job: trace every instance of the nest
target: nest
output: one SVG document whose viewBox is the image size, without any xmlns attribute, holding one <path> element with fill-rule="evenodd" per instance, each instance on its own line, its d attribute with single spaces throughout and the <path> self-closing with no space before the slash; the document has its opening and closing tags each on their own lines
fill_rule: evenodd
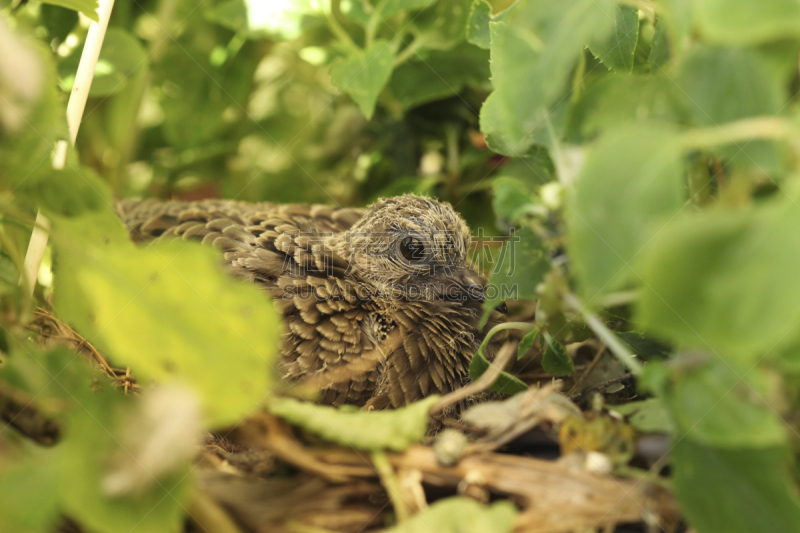
<svg viewBox="0 0 800 533">
<path fill-rule="evenodd" d="M 565 421 L 579 409 L 568 399 L 628 378 L 624 375 L 589 383 L 587 378 L 597 366 L 605 347 L 590 344 L 589 357 L 564 395 L 558 392 L 562 385 L 545 376 L 528 376 L 529 381 L 539 381 L 539 386 L 508 401 L 479 404 L 459 420 L 445 419 L 441 424 L 448 428 L 400 453 L 367 453 L 323 443 L 268 412 L 258 412 L 236 427 L 210 436 L 196 457 L 196 494 L 189 508 L 185 531 L 264 532 L 376 532 L 428 508 L 433 502 L 456 494 L 485 503 L 508 500 L 519 510 L 514 531 L 541 533 L 584 531 L 678 531 L 682 521 L 672 494 L 653 476 L 636 479 L 612 476 L 607 469 L 591 469 L 583 453 L 583 462 L 542 457 L 558 455 L 558 429 L 567 427 Z M 66 344 L 95 365 L 125 394 L 136 394 L 140 389 L 130 370 L 113 367 L 91 344 L 47 311 L 39 310 L 32 328 L 46 344 Z M 6 401 L 3 416 L 16 420 L 19 431 L 42 443 L 55 441 L 59 430 L 29 407 L 22 407 L 13 401 Z M 440 413 L 490 385 L 494 378 L 487 371 L 481 379 L 441 399 L 430 412 Z M 62 531 L 81 532 L 80 526 L 66 519 L 60 526 Z M 517 351 L 513 340 L 500 351 L 498 360 Z"/>
</svg>

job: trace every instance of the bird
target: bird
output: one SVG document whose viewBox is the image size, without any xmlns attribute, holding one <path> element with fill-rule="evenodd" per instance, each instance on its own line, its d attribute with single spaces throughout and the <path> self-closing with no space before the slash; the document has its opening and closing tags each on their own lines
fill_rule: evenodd
<svg viewBox="0 0 800 533">
<path fill-rule="evenodd" d="M 286 381 L 312 383 L 319 390 L 318 403 L 336 406 L 347 404 L 369 409 L 396 409 L 433 394 L 446 394 L 469 382 L 469 363 L 489 327 L 503 321 L 504 303 L 493 310 L 485 328 L 479 328 L 487 282 L 469 263 L 470 229 L 449 203 L 427 197 L 409 194 L 379 199 L 366 209 L 302 204 L 252 203 L 229 200 L 174 201 L 144 200 L 122 200 L 116 208 L 135 243 L 173 239 L 196 240 L 220 249 L 231 274 L 263 287 L 282 313 L 286 329 L 281 340 L 281 372 Z"/>
</svg>

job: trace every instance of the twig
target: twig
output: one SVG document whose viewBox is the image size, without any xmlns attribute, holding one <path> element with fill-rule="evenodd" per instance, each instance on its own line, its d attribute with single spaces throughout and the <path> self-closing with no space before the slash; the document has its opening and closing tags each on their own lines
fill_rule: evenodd
<svg viewBox="0 0 800 533">
<path fill-rule="evenodd" d="M 403 497 L 400 484 L 392 466 L 384 452 L 372 452 L 371 458 L 376 470 L 380 477 L 381 483 L 384 487 L 392 503 L 398 522 L 404 521 L 412 514 L 408 504 Z"/>
<path fill-rule="evenodd" d="M 572 395 L 583 383 L 593 371 L 601 359 L 603 355 L 607 349 L 608 346 L 602 345 L 595 356 L 576 382 L 567 394 Z"/>
<path fill-rule="evenodd" d="M 518 341 L 509 341 L 500 349 L 497 356 L 494 361 L 490 363 L 490 367 L 475 381 L 446 395 L 441 398 L 433 405 L 429 411 L 429 415 L 433 416 L 441 412 L 446 408 L 463 400 L 468 397 L 481 392 L 488 388 L 496 381 L 511 358 L 516 353 Z"/>
<path fill-rule="evenodd" d="M 350 35 L 340 24 L 336 17 L 336 13 L 338 10 L 338 0 L 333 0 L 331 3 L 331 10 L 325 10 L 325 14 L 331 29 L 338 39 L 340 40 L 350 48 L 356 51 L 360 50 L 359 46 L 355 43 Z"/>
<path fill-rule="evenodd" d="M 576 311 L 582 315 L 587 324 L 602 342 L 608 346 L 614 356 L 619 359 L 621 363 L 633 373 L 638 374 L 642 371 L 643 367 L 638 361 L 635 356 L 613 332 L 609 330 L 598 316 L 587 309 L 574 294 L 569 293 L 564 296 L 566 303 Z"/>
<path fill-rule="evenodd" d="M 201 490 L 195 490 L 193 498 L 189 506 L 188 513 L 192 521 L 203 531 L 218 533 L 241 533 L 241 530 L 223 508 L 205 493 Z"/>
</svg>

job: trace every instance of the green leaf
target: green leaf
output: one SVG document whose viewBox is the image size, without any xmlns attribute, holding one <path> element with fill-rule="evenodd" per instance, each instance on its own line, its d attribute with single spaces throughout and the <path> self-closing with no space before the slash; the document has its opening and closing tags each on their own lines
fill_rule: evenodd
<svg viewBox="0 0 800 533">
<path fill-rule="evenodd" d="M 501 303 L 507 300 L 519 300 L 530 299 L 536 296 L 536 288 L 550 269 L 550 264 L 546 256 L 543 245 L 537 235 L 531 230 L 525 228 L 514 234 L 499 250 L 499 256 L 492 270 L 483 307 L 482 325 L 483 325 L 493 309 Z"/>
<path fill-rule="evenodd" d="M 27 68 L 16 77 L 4 80 L 2 96 L 6 111 L 0 126 L 0 191 L 12 190 L 29 179 L 51 172 L 51 155 L 57 140 L 68 137 L 64 107 L 57 88 L 55 68 L 50 50 L 44 43 L 9 33 L 9 41 L 14 47 L 19 60 L 24 62 Z"/>
<path fill-rule="evenodd" d="M 458 44 L 465 39 L 471 8 L 472 0 L 437 0 L 430 9 L 424 11 L 414 18 L 414 24 L 411 29 L 417 39 L 424 43 L 424 47 L 430 49 L 447 50 Z"/>
<path fill-rule="evenodd" d="M 631 347 L 632 351 L 638 356 L 644 360 L 648 360 L 655 359 L 660 360 L 667 359 L 670 355 L 672 351 L 671 347 L 637 332 L 620 332 L 616 333 L 618 337 Z"/>
<path fill-rule="evenodd" d="M 667 409 L 662 400 L 658 398 L 647 398 L 649 399 L 618 405 L 608 405 L 607 408 L 625 417 L 627 422 L 638 431 L 644 433 L 665 433 L 672 434 L 674 431 L 674 425 L 671 420 Z"/>
<path fill-rule="evenodd" d="M 80 12 L 93 21 L 99 21 L 99 17 L 97 12 L 98 6 L 98 0 L 42 0 L 42 3 L 65 7 L 65 8 Z"/>
<path fill-rule="evenodd" d="M 610 70 L 629 72 L 633 69 L 634 56 L 639 32 L 639 24 L 638 9 L 628 6 L 617 6 L 614 31 L 604 39 L 594 39 L 589 43 L 589 48 L 593 55 L 599 59 Z"/>
<path fill-rule="evenodd" d="M 481 130 L 485 135 L 490 148 L 506 155 L 523 156 L 535 142 L 533 134 L 541 125 L 553 106 L 563 97 L 570 74 L 587 42 L 604 37 L 612 29 L 615 18 L 614 4 L 606 0 L 568 0 L 561 2 L 536 2 L 520 3 L 508 11 L 504 22 L 491 22 L 491 66 L 492 80 L 495 90 L 485 102 L 481 110 Z"/>
<path fill-rule="evenodd" d="M 511 395 L 527 390 L 528 386 L 521 380 L 509 373 L 502 371 L 497 379 L 489 389 L 500 393 Z M 487 359 L 485 354 L 492 335 L 487 335 L 472 358 L 469 368 L 470 377 L 473 381 L 477 379 L 490 368 L 491 364 Z"/>
<path fill-rule="evenodd" d="M 651 246 L 651 237 L 664 229 L 683 206 L 684 189 L 681 151 L 671 130 L 662 126 L 638 124 L 609 131 L 590 149 L 567 208 L 568 246 L 583 293 L 589 301 L 598 294 L 612 291 L 626 284 L 634 274 L 633 261 Z"/>
<path fill-rule="evenodd" d="M 646 121 L 680 123 L 688 117 L 687 105 L 684 101 L 685 97 L 677 86 L 666 74 L 636 75 L 609 74 L 589 88 L 585 92 L 570 114 L 571 127 L 580 129 L 579 134 L 589 136 L 608 128 L 617 127 L 626 122 L 642 122 Z"/>
<path fill-rule="evenodd" d="M 534 329 L 526 334 L 520 341 L 518 348 L 517 359 L 521 359 L 534 345 L 540 333 L 538 329 Z"/>
<path fill-rule="evenodd" d="M 169 47 L 164 55 L 153 67 L 154 83 L 162 88 L 159 104 L 164 114 L 162 130 L 166 141 L 176 149 L 193 148 L 218 138 L 225 124 L 225 115 L 244 115 L 252 84 L 253 75 L 258 59 L 247 42 L 238 53 L 236 61 L 228 61 L 218 67 L 211 65 L 208 53 L 196 48 Z"/>
<path fill-rule="evenodd" d="M 656 237 L 643 258 L 639 270 L 644 282 L 638 309 L 639 323 L 649 330 L 679 345 L 713 349 L 742 361 L 754 361 L 797 340 L 800 318 L 800 280 L 795 272 L 800 260 L 800 242 L 795 236 L 800 223 L 800 207 L 790 199 L 775 199 L 755 208 L 735 210 L 715 210 L 696 215 L 686 214 Z M 769 275 L 765 275 L 765 265 L 769 265 Z"/>
<path fill-rule="evenodd" d="M 138 75 L 141 71 L 150 68 L 147 53 L 140 40 L 122 28 L 116 27 L 109 27 L 105 36 L 89 93 L 90 97 L 97 97 L 108 96 L 120 92 L 127 84 L 129 79 Z M 60 87 L 66 92 L 71 92 L 83 47 L 76 47 L 72 53 L 59 63 Z"/>
<path fill-rule="evenodd" d="M 493 209 L 498 219 L 498 228 L 502 230 L 507 230 L 509 226 L 516 221 L 517 213 L 521 210 L 530 206 L 533 202 L 530 191 L 521 180 L 511 177 L 506 177 L 501 174 L 492 181 L 492 191 L 493 193 L 492 204 Z"/>
<path fill-rule="evenodd" d="M 691 120 L 698 126 L 712 126 L 726 122 L 756 115 L 775 115 L 780 111 L 785 100 L 779 81 L 757 53 L 746 49 L 723 49 L 697 46 L 685 57 L 677 74 L 677 80 L 684 94 Z"/>
<path fill-rule="evenodd" d="M 547 336 L 547 342 L 545 352 L 542 359 L 542 366 L 545 371 L 553 375 L 560 376 L 571 375 L 575 373 L 575 369 L 573 361 L 562 344 L 556 340 Z"/>
<path fill-rule="evenodd" d="M 395 526 L 384 531 L 384 533 L 510 533 L 514 528 L 514 523 L 517 513 L 516 507 L 508 501 L 499 501 L 487 506 L 479 503 L 473 499 L 465 497 L 449 497 L 435 502 L 426 509 Z"/>
<path fill-rule="evenodd" d="M 391 17 L 397 14 L 409 11 L 417 11 L 426 8 L 432 4 L 437 0 L 373 0 L 382 18 L 386 18 Z"/>
<path fill-rule="evenodd" d="M 333 63 L 330 70 L 332 81 L 339 89 L 352 97 L 365 117 L 369 120 L 373 115 L 378 97 L 392 74 L 393 52 L 388 42 L 384 40 L 378 40 L 367 49 L 353 52 L 348 56 Z"/>
<path fill-rule="evenodd" d="M 59 43 L 63 42 L 78 22 L 79 18 L 76 11 L 53 5 L 43 4 L 41 7 L 41 19 L 43 24 L 48 30 L 49 37 Z"/>
<path fill-rule="evenodd" d="M 466 33 L 466 40 L 470 43 L 484 49 L 489 49 L 491 40 L 489 24 L 492 20 L 491 11 L 491 5 L 485 0 L 473 0 L 469 17 Z"/>
<path fill-rule="evenodd" d="M 800 34 L 800 4 L 793 0 L 764 0 L 757 2 L 746 0 L 696 0 L 692 3 L 695 22 L 706 41 L 728 45 L 745 46 L 787 38 L 797 38 Z"/>
<path fill-rule="evenodd" d="M 18 186 L 15 193 L 28 198 L 37 203 L 40 208 L 53 215 L 76 216 L 88 210 L 97 210 L 110 207 L 113 201 L 107 184 L 94 171 L 87 167 L 78 166 L 77 162 L 70 162 L 64 170 L 53 170 L 49 168 L 40 174 L 33 175 Z"/>
<path fill-rule="evenodd" d="M 427 432 L 428 422 L 428 412 L 439 397 L 434 395 L 395 410 L 379 411 L 364 411 L 351 406 L 334 407 L 318 405 L 288 398 L 274 398 L 268 405 L 270 412 L 329 441 L 343 446 L 370 451 L 390 450 L 400 452 L 424 438 Z"/>
<path fill-rule="evenodd" d="M 121 224 L 112 213 L 102 212 L 70 220 L 56 219 L 54 237 L 57 251 L 55 305 L 60 317 L 71 322 L 117 364 L 131 366 L 137 377 L 145 383 L 178 380 L 189 385 L 201 398 L 208 428 L 237 422 L 262 402 L 269 390 L 269 371 L 273 364 L 280 328 L 277 313 L 262 292 L 255 287 L 231 278 L 222 268 L 219 252 L 196 243 L 172 242 L 137 248 L 129 241 Z M 220 390 L 225 390 L 225 402 L 218 401 Z"/>
<path fill-rule="evenodd" d="M 786 432 L 783 421 L 764 401 L 767 389 L 762 373 L 756 369 L 748 371 L 735 369 L 720 357 L 694 352 L 686 352 L 671 363 L 648 365 L 642 384 L 657 392 L 668 410 L 674 426 L 676 438 L 687 438 L 696 443 L 721 448 L 767 448 L 784 445 L 786 441 Z"/>
<path fill-rule="evenodd" d="M 0 472 L 0 493 L 4 494 L 0 501 L 0 530 L 18 533 L 41 533 L 54 531 L 59 511 L 59 491 L 53 475 L 58 473 L 57 454 L 50 450 L 43 451 L 37 450 L 32 456 L 4 465 Z"/>
<path fill-rule="evenodd" d="M 188 475 L 194 445 L 193 438 L 187 438 L 182 453 L 172 449 L 165 455 L 175 459 L 156 468 L 138 464 L 143 470 L 143 482 L 136 490 L 112 497 L 104 488 L 104 481 L 117 464 L 117 459 L 131 460 L 138 451 L 127 438 L 149 391 L 144 391 L 140 398 L 131 397 L 114 388 L 106 377 L 84 359 L 65 347 L 46 352 L 31 342 L 13 339 L 11 354 L 0 370 L 0 380 L 35 397 L 38 410 L 58 421 L 61 430 L 58 445 L 45 452 L 29 448 L 20 449 L 22 460 L 13 467 L 0 471 L 0 483 L 4 496 L 0 505 L 0 527 L 4 531 L 52 531 L 41 527 L 61 514 L 69 515 L 90 530 L 125 533 L 135 530 L 167 533 L 178 530 L 191 485 Z M 154 438 L 150 434 L 133 432 L 137 437 Z M 16 485 L 13 491 L 4 490 L 8 484 Z M 164 408 L 166 412 L 174 411 L 172 406 Z M 17 527 L 4 528 L 9 522 Z"/>
<path fill-rule="evenodd" d="M 153 473 L 151 469 L 144 470 L 146 485 L 134 492 L 113 496 L 105 490 L 106 481 L 117 461 L 136 461 L 132 455 L 136 451 L 126 444 L 126 424 L 139 407 L 132 399 L 107 386 L 98 393 L 94 393 L 87 387 L 85 396 L 80 401 L 82 407 L 69 414 L 66 437 L 59 445 L 61 464 L 60 496 L 64 513 L 91 529 L 111 533 L 127 533 L 133 530 L 169 533 L 179 530 L 192 488 L 189 457 L 173 466 L 167 473 Z M 134 463 L 140 469 L 144 469 L 143 465 Z M 152 439 L 153 435 L 139 437 Z"/>
<path fill-rule="evenodd" d="M 722 449 L 701 445 L 689 439 L 681 439 L 676 442 L 672 451 L 672 460 L 675 492 L 681 508 L 692 526 L 702 533 L 748 533 L 758 531 L 795 531 L 800 521 L 800 503 L 791 474 L 793 463 L 789 450 L 785 448 L 753 449 Z"/>
<path fill-rule="evenodd" d="M 464 43 L 446 52 L 434 50 L 427 55 L 424 61 L 406 61 L 393 71 L 387 89 L 405 110 L 433 101 L 443 99 L 459 93 L 466 86 L 481 88 L 488 84 L 489 72 L 489 54 L 469 44 Z"/>
</svg>

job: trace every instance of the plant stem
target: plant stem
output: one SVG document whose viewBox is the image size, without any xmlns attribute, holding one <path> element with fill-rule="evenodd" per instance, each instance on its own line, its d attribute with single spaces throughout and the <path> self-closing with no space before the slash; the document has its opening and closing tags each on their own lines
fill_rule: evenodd
<svg viewBox="0 0 800 533">
<path fill-rule="evenodd" d="M 777 139 L 794 137 L 800 135 L 800 129 L 784 118 L 774 117 L 753 117 L 717 126 L 690 130 L 681 135 L 681 143 L 685 149 L 703 149 L 743 141 L 758 139 Z"/>
<path fill-rule="evenodd" d="M 606 345 L 622 364 L 634 374 L 640 374 L 644 367 L 637 361 L 635 356 L 615 334 L 609 329 L 605 325 L 599 316 L 586 309 L 577 297 L 573 293 L 568 293 L 564 297 L 567 304 L 582 315 L 587 324 L 602 342 Z"/>
<path fill-rule="evenodd" d="M 395 68 L 409 59 L 415 55 L 424 45 L 424 40 L 419 38 L 415 38 L 412 42 L 397 55 L 393 63 L 393 68 Z"/>
<path fill-rule="evenodd" d="M 355 51 L 361 50 L 360 48 L 345 29 L 340 24 L 335 14 L 339 10 L 338 8 L 339 0 L 332 0 L 330 10 L 326 12 L 326 17 L 331 29 L 338 39 L 344 43 L 350 48 Z"/>
<path fill-rule="evenodd" d="M 365 30 L 365 48 L 369 48 L 373 43 L 377 33 L 378 27 L 382 19 L 381 17 L 381 13 L 385 5 L 388 0 L 381 0 L 373 9 Z"/>
</svg>

